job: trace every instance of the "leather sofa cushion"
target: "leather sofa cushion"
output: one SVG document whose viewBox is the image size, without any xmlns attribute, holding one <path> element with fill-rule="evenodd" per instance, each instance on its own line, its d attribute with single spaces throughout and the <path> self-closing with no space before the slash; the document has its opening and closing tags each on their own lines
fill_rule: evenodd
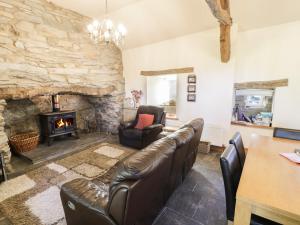
<svg viewBox="0 0 300 225">
<path fill-rule="evenodd" d="M 138 117 L 138 121 L 135 127 L 137 129 L 144 129 L 144 128 L 152 125 L 154 120 L 154 115 L 148 114 L 139 114 Z"/>
<path fill-rule="evenodd" d="M 167 136 L 168 137 L 164 137 L 154 142 L 148 146 L 144 149 L 141 151 L 157 151 L 162 154 L 166 156 L 171 156 L 169 155 L 173 154 L 176 149 L 176 142 L 175 140 L 170 138 Z"/>
<path fill-rule="evenodd" d="M 180 129 L 183 128 L 188 127 L 192 127 L 194 130 L 196 132 L 201 129 L 202 129 L 204 124 L 204 120 L 201 118 L 196 118 L 198 119 L 194 119 L 183 125 Z"/>
<path fill-rule="evenodd" d="M 111 190 L 120 183 L 126 180 L 138 180 L 143 178 L 151 174 L 159 165 L 165 161 L 169 154 L 175 151 L 176 147 L 176 144 L 174 140 L 167 138 L 163 138 L 153 143 L 141 151 L 136 153 L 121 163 L 118 168 L 114 178 L 112 179 L 111 186 Z"/>
<path fill-rule="evenodd" d="M 177 147 L 179 147 L 185 144 L 190 141 L 193 137 L 194 136 L 194 132 L 193 128 L 189 127 L 185 127 L 185 128 L 180 129 L 173 133 L 169 135 L 168 136 L 168 137 L 175 140 L 176 142 Z"/>
</svg>

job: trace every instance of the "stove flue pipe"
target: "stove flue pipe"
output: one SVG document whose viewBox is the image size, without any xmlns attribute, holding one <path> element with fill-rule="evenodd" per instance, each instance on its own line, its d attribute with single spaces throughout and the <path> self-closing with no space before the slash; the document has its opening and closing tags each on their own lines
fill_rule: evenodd
<svg viewBox="0 0 300 225">
<path fill-rule="evenodd" d="M 59 112 L 60 111 L 59 96 L 60 95 L 52 95 L 52 104 L 53 112 Z"/>
</svg>

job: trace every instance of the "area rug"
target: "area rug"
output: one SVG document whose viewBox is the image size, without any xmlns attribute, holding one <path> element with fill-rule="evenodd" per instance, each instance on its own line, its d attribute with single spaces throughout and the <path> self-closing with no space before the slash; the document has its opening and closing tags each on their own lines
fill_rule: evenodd
<svg viewBox="0 0 300 225">
<path fill-rule="evenodd" d="M 88 148 L 80 152 L 59 160 L 55 161 L 31 171 L 23 175 L 10 180 L 0 185 L 0 210 L 5 217 L 14 225 L 66 225 L 63 209 L 59 195 L 61 186 L 65 183 L 77 178 L 85 178 L 90 180 L 96 178 L 102 177 L 107 182 L 106 178 L 116 163 L 134 153 L 134 150 L 113 144 L 103 143 L 98 145 Z"/>
<path fill-rule="evenodd" d="M 0 202 L 1 202 L 11 197 L 24 192 L 34 187 L 36 183 L 26 175 L 24 175 L 8 181 L 0 185 Z"/>
</svg>

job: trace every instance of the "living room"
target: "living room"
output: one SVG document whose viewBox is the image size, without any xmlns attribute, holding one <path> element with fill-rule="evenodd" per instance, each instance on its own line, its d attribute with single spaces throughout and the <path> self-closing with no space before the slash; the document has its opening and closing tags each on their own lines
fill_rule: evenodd
<svg viewBox="0 0 300 225">
<path fill-rule="evenodd" d="M 260 1 L 216 0 L 85 0 L 0 0 L 0 176 L 0 224 L 75 225 L 83 224 L 116 225 L 152 225 L 279 224 L 300 224 L 299 198 L 295 198 L 299 189 L 300 161 L 300 110 L 299 69 L 300 3 L 296 0 Z"/>
</svg>

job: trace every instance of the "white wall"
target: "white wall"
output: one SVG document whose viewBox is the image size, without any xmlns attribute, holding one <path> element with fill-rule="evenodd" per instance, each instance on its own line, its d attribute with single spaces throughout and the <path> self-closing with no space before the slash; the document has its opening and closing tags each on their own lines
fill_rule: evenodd
<svg viewBox="0 0 300 225">
<path fill-rule="evenodd" d="M 228 130 L 230 126 L 234 75 L 235 61 L 235 57 L 232 57 L 231 63 L 224 64 L 220 62 L 219 48 L 218 44 L 219 33 L 218 29 L 208 31 L 182 37 L 134 49 L 124 51 L 123 55 L 124 71 L 126 92 L 129 97 L 131 89 L 142 89 L 146 94 L 146 78 L 139 75 L 141 70 L 154 70 L 174 68 L 187 67 L 191 66 L 195 68 L 195 73 L 197 76 L 197 97 L 196 102 L 187 102 L 187 75 L 178 75 L 178 81 L 177 116 L 182 123 L 196 117 L 203 117 L 206 124 L 204 132 L 204 138 L 209 139 L 215 139 L 214 144 L 222 145 L 222 141 L 223 129 Z M 234 45 L 238 27 L 234 26 L 232 34 L 233 44 Z M 208 131 L 211 126 L 215 132 Z M 144 104 L 146 96 L 144 96 Z"/>
<path fill-rule="evenodd" d="M 274 126 L 293 128 L 300 129 L 300 45 L 300 21 L 291 23 L 239 33 L 237 46 L 235 82 L 239 82 L 265 80 L 289 79 L 289 86 L 287 87 L 276 89 L 275 95 L 274 112 L 274 118 L 273 122 Z"/>
<path fill-rule="evenodd" d="M 271 136 L 273 131 L 265 129 L 244 128 L 230 125 L 232 108 L 233 82 L 241 82 L 265 80 L 271 80 L 289 78 L 289 87 L 280 88 L 276 89 L 274 108 L 274 125 L 284 127 L 300 129 L 300 59 L 299 55 L 300 49 L 300 21 L 297 22 L 244 32 L 238 32 L 236 24 L 232 30 L 232 57 L 228 64 L 220 64 L 219 45 L 219 29 L 211 30 L 158 43 L 124 51 L 123 56 L 126 93 L 129 95 L 131 89 L 142 89 L 146 94 L 146 79 L 138 74 L 143 70 L 154 70 L 193 66 L 197 77 L 197 103 L 190 103 L 186 101 L 186 75 L 179 75 L 179 98 L 177 110 L 177 114 L 180 120 L 177 124 L 196 117 L 203 117 L 205 121 L 204 139 L 209 140 L 216 145 L 227 144 L 228 138 L 237 130 L 241 131 L 247 147 L 251 133 Z"/>
</svg>

